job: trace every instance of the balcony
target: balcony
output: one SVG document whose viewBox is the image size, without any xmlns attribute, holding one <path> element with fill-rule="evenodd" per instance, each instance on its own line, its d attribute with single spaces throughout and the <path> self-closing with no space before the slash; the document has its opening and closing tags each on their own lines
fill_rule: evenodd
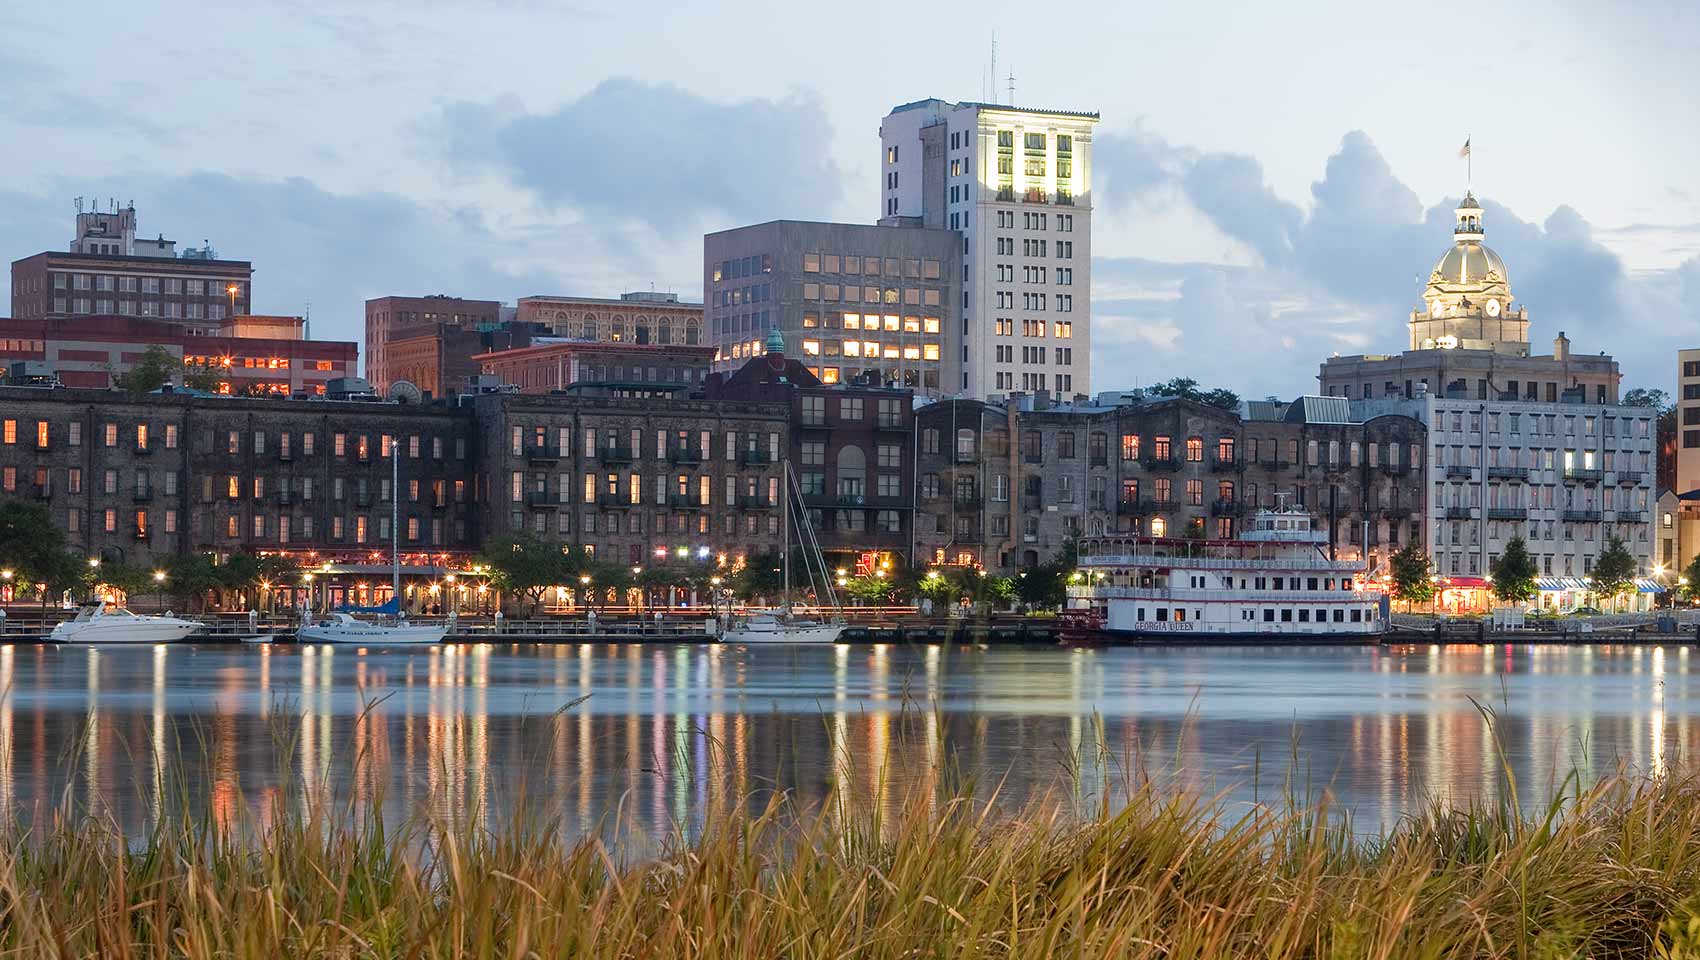
<svg viewBox="0 0 1700 960">
<path fill-rule="evenodd" d="M 1029 464 L 1041 465 L 1044 461 L 1044 455 L 1040 452 L 1025 452 L 1022 456 L 1023 462 Z"/>
<path fill-rule="evenodd" d="M 1089 457 L 1089 466 L 1094 467 L 1107 467 L 1109 461 L 1107 455 L 1093 455 Z"/>
<path fill-rule="evenodd" d="M 153 492 L 151 488 L 146 489 L 138 489 L 133 492 L 133 498 L 134 502 L 141 503 L 151 502 L 153 498 Z"/>
<path fill-rule="evenodd" d="M 1237 472 L 1239 469 L 1239 461 L 1234 457 L 1224 458 L 1219 454 L 1213 454 L 1211 458 L 1211 469 L 1216 472 Z"/>
<path fill-rule="evenodd" d="M 742 510 L 758 510 L 778 506 L 769 502 L 766 496 L 745 494 L 737 497 L 736 506 Z"/>
<path fill-rule="evenodd" d="M 525 456 L 530 463 L 537 464 L 557 462 L 561 456 L 560 448 L 553 444 L 533 444 L 525 447 Z"/>
<path fill-rule="evenodd" d="M 1029 494 L 1024 494 L 1021 498 L 1021 507 L 1024 511 L 1031 512 L 1042 510 L 1044 506 L 1042 497 L 1037 495 Z"/>
<path fill-rule="evenodd" d="M 363 508 L 367 508 L 371 506 L 373 502 L 373 498 L 370 492 L 357 492 L 354 497 L 354 502 L 357 507 Z"/>
<path fill-rule="evenodd" d="M 761 466 L 771 464 L 774 460 L 768 451 L 757 449 L 744 449 L 739 452 L 739 463 L 744 466 Z"/>
<path fill-rule="evenodd" d="M 1564 471 L 1564 479 L 1568 481 L 1576 481 L 1588 483 L 1598 483 L 1603 477 L 1603 471 L 1596 469 L 1592 469 L 1573 467 L 1566 467 Z"/>
<path fill-rule="evenodd" d="M 137 456 L 148 456 L 153 452 L 153 448 L 149 445 L 145 444 L 137 444 L 133 446 L 133 453 Z"/>
<path fill-rule="evenodd" d="M 668 462 L 678 465 L 696 465 L 701 463 L 703 459 L 699 448 L 685 447 L 673 447 L 668 452 Z"/>
<path fill-rule="evenodd" d="M 32 484 L 27 487 L 27 496 L 33 499 L 40 500 L 46 500 L 51 499 L 53 492 L 51 484 Z"/>
<path fill-rule="evenodd" d="M 279 448 L 277 455 L 277 461 L 286 463 L 294 461 L 295 457 L 293 451 L 287 448 Z"/>
<path fill-rule="evenodd" d="M 1472 466 L 1463 464 L 1451 464 L 1446 467 L 1445 474 L 1448 479 L 1473 479 L 1474 473 L 1474 469 Z"/>
<path fill-rule="evenodd" d="M 1614 522 L 1630 524 L 1644 524 L 1649 522 L 1646 511 L 1635 510 L 1617 510 L 1614 515 Z"/>
<path fill-rule="evenodd" d="M 1242 516 L 1245 512 L 1245 506 L 1237 500 L 1220 499 L 1211 503 L 1211 515 L 1215 517 L 1235 517 Z"/>
<path fill-rule="evenodd" d="M 1132 516 L 1147 516 L 1157 511 L 1157 504 L 1151 499 L 1132 499 L 1124 498 L 1117 501 L 1116 509 L 1117 515 Z"/>
<path fill-rule="evenodd" d="M 1602 522 L 1602 511 L 1589 509 L 1579 510 L 1567 510 L 1562 511 L 1562 519 L 1566 522 L 1576 522 L 1593 523 Z"/>
<path fill-rule="evenodd" d="M 1144 466 L 1147 470 L 1162 471 L 1178 471 L 1181 466 L 1179 459 L 1171 455 L 1167 457 L 1150 456 L 1142 461 Z"/>
<path fill-rule="evenodd" d="M 1284 471 L 1292 467 L 1289 462 L 1275 458 L 1265 458 L 1257 462 L 1261 467 L 1270 471 Z"/>
<path fill-rule="evenodd" d="M 1630 486 L 1640 485 L 1645 479 L 1645 473 L 1640 471 L 1620 470 L 1616 472 L 1616 481 L 1619 485 Z"/>
<path fill-rule="evenodd" d="M 294 493 L 288 490 L 284 490 L 277 493 L 276 497 L 278 506 L 290 507 L 294 502 Z"/>
<path fill-rule="evenodd" d="M 1380 508 L 1380 512 L 1381 516 L 1389 520 L 1400 520 L 1407 519 L 1414 515 L 1415 509 L 1410 506 L 1388 506 Z"/>
<path fill-rule="evenodd" d="M 957 510 L 978 510 L 983 504 L 983 497 L 978 494 L 958 492 L 954 498 L 954 504 Z"/>
<path fill-rule="evenodd" d="M 1384 463 L 1379 465 L 1379 469 L 1385 474 L 1391 476 L 1403 476 L 1409 474 L 1409 466 L 1403 462 L 1398 463 Z"/>
<path fill-rule="evenodd" d="M 1487 511 L 1488 520 L 1502 520 L 1523 521 L 1528 519 L 1528 511 L 1526 507 L 1489 507 Z"/>
<path fill-rule="evenodd" d="M 1512 466 L 1488 466 L 1487 471 L 1487 476 L 1492 479 L 1510 479 L 1527 480 L 1530 474 L 1530 469 L 1526 467 Z"/>
<path fill-rule="evenodd" d="M 148 527 L 139 525 L 132 528 L 131 533 L 134 540 L 141 541 L 149 540 L 150 530 Z"/>
<path fill-rule="evenodd" d="M 977 545 L 983 542 L 982 535 L 978 530 L 972 531 L 959 531 L 955 534 L 950 542 L 955 545 Z"/>
<path fill-rule="evenodd" d="M 1075 202 L 1071 192 L 1059 188 L 1056 194 L 1056 204 L 1062 206 L 1073 206 Z"/>
<path fill-rule="evenodd" d="M 615 509 L 629 509 L 637 505 L 632 503 L 629 495 L 622 493 L 609 493 L 603 492 L 598 497 L 597 502 L 601 507 Z"/>
<path fill-rule="evenodd" d="M 1468 520 L 1473 519 L 1473 509 L 1466 506 L 1450 506 L 1445 508 L 1444 515 L 1447 520 Z"/>
<path fill-rule="evenodd" d="M 678 511 L 707 509 L 697 496 L 686 494 L 673 494 L 669 496 L 667 504 L 670 509 Z"/>
<path fill-rule="evenodd" d="M 614 446 L 605 446 L 598 449 L 598 456 L 602 464 L 630 464 L 634 458 L 633 451 L 630 447 Z"/>
<path fill-rule="evenodd" d="M 532 490 L 525 493 L 525 502 L 528 507 L 537 508 L 545 508 L 553 505 L 555 503 L 547 491 Z"/>
<path fill-rule="evenodd" d="M 805 412 L 799 416 L 797 423 L 799 427 L 810 429 L 826 429 L 827 423 L 824 414 L 812 414 Z"/>
</svg>

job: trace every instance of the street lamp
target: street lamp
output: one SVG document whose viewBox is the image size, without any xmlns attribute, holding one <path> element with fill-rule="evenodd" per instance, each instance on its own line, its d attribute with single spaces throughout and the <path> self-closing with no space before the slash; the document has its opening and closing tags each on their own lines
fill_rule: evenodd
<svg viewBox="0 0 1700 960">
<path fill-rule="evenodd" d="M 156 593 L 159 609 L 163 612 L 163 593 L 164 585 L 167 579 L 167 573 L 163 570 L 157 570 L 153 572 L 153 579 L 156 585 Z"/>
<path fill-rule="evenodd" d="M 230 299 L 230 311 L 232 316 L 236 315 L 236 298 L 239 291 L 238 285 L 234 284 L 227 285 L 227 293 Z"/>
</svg>

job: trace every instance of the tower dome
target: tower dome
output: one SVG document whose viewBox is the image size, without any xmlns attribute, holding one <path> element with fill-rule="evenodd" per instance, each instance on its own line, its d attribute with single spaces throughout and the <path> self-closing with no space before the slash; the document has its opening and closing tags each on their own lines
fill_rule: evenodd
<svg viewBox="0 0 1700 960">
<path fill-rule="evenodd" d="M 1513 309 L 1507 270 L 1501 257 L 1483 242 L 1482 207 L 1470 191 L 1455 209 L 1454 243 L 1436 262 L 1424 290 L 1422 305 L 1413 311 L 1410 323 L 1411 349 L 1455 348 L 1484 349 L 1521 355 L 1527 355 L 1527 313 L 1520 307 Z"/>
</svg>

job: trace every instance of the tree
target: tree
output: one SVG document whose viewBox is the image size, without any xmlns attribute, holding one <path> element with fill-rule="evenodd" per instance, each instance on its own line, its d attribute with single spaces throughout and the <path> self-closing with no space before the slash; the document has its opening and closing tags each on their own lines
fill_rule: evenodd
<svg viewBox="0 0 1700 960">
<path fill-rule="evenodd" d="M 1491 566 L 1494 595 L 1502 601 L 1509 603 L 1526 603 L 1535 596 L 1537 567 L 1527 550 L 1525 540 L 1520 536 L 1514 536 L 1507 544 L 1502 554 Z"/>
<path fill-rule="evenodd" d="M 883 605 L 891 603 L 895 598 L 899 586 L 892 578 L 869 574 L 848 579 L 845 589 L 850 596 L 869 604 Z"/>
<path fill-rule="evenodd" d="M 776 550 L 747 556 L 743 567 L 733 573 L 727 585 L 730 592 L 741 600 L 750 601 L 759 597 L 777 598 L 783 589 L 782 557 Z"/>
<path fill-rule="evenodd" d="M 1682 578 L 1687 582 L 1680 584 L 1680 594 L 1683 599 L 1691 602 L 1700 601 L 1700 553 L 1697 553 L 1683 573 Z"/>
<path fill-rule="evenodd" d="M 1636 560 L 1618 537 L 1611 537 L 1606 548 L 1597 559 L 1589 577 L 1590 589 L 1596 596 L 1607 598 L 1615 603 L 1616 599 L 1633 586 L 1637 565 Z"/>
<path fill-rule="evenodd" d="M 1650 407 L 1662 411 L 1669 403 L 1669 395 L 1662 389 L 1633 388 L 1624 394 L 1621 403 L 1626 406 Z"/>
<path fill-rule="evenodd" d="M 1147 392 L 1159 396 L 1178 397 L 1225 410 L 1234 410 L 1240 405 L 1240 398 L 1237 393 L 1223 388 L 1201 390 L 1196 380 L 1182 377 L 1177 377 L 1152 385 Z"/>
<path fill-rule="evenodd" d="M 151 568 L 129 562 L 111 562 L 94 569 L 92 576 L 96 584 L 104 584 L 128 598 L 145 593 L 156 588 L 156 582 Z"/>
<path fill-rule="evenodd" d="M 534 610 L 541 602 L 543 592 L 550 586 L 567 583 L 577 584 L 581 569 L 589 573 L 589 567 L 576 555 L 567 555 L 561 546 L 522 532 L 488 540 L 477 561 L 490 569 L 490 580 L 500 590 L 527 598 Z"/>
<path fill-rule="evenodd" d="M 55 525 L 45 505 L 19 500 L 0 501 L 0 566 L 13 570 L 15 579 L 26 582 L 40 582 L 44 574 L 57 570 L 65 559 L 69 556 L 62 531 Z"/>
<path fill-rule="evenodd" d="M 185 362 L 162 346 L 149 345 L 127 371 L 112 377 L 113 385 L 137 397 L 141 397 L 173 381 L 194 389 L 215 393 L 219 388 L 220 372 L 211 367 Z"/>
<path fill-rule="evenodd" d="M 917 595 L 938 604 L 948 603 L 955 599 L 959 591 L 959 585 L 950 577 L 935 569 L 929 571 L 919 579 L 916 589 Z"/>
<path fill-rule="evenodd" d="M 1016 597 L 1029 606 L 1044 608 L 1057 608 L 1062 606 L 1066 599 L 1066 581 L 1072 565 L 1065 566 L 1060 558 L 1024 571 L 1014 579 L 1013 586 Z"/>
<path fill-rule="evenodd" d="M 1410 603 L 1427 602 L 1433 598 L 1435 591 L 1432 575 L 1432 564 L 1428 556 L 1414 541 L 1391 556 L 1392 597 Z"/>
</svg>

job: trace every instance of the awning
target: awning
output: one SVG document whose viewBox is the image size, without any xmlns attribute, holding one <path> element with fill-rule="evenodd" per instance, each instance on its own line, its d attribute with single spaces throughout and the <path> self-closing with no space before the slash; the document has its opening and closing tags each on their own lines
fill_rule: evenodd
<svg viewBox="0 0 1700 960">
<path fill-rule="evenodd" d="M 1665 592 L 1665 588 L 1657 581 L 1649 578 L 1637 578 L 1634 582 L 1637 591 L 1641 593 L 1661 593 Z"/>
<path fill-rule="evenodd" d="M 1489 582 L 1482 578 L 1470 576 L 1443 577 L 1439 585 L 1443 588 L 1454 589 L 1485 589 L 1489 587 Z"/>
<path fill-rule="evenodd" d="M 1536 578 L 1537 590 L 1546 592 L 1569 591 L 1585 591 L 1589 589 L 1587 581 L 1581 578 L 1571 577 L 1554 577 L 1550 578 Z"/>
</svg>

